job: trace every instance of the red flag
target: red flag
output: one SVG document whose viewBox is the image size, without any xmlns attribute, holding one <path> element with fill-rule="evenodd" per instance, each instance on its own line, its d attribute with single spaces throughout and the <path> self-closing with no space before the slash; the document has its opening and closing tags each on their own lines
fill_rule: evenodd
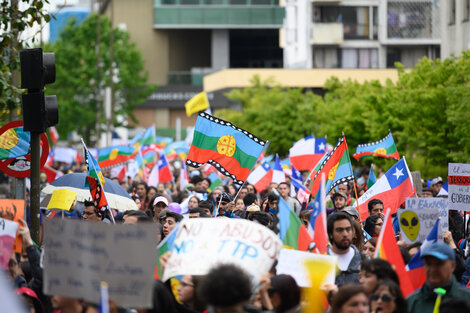
<svg viewBox="0 0 470 313">
<path fill-rule="evenodd" d="M 381 258 L 388 261 L 392 266 L 399 277 L 400 285 L 403 294 L 405 298 L 415 290 L 408 273 L 405 268 L 405 264 L 401 253 L 396 240 L 392 222 L 390 215 L 392 210 L 388 209 L 385 216 L 383 225 L 377 244 L 376 253 L 375 258 Z"/>
</svg>

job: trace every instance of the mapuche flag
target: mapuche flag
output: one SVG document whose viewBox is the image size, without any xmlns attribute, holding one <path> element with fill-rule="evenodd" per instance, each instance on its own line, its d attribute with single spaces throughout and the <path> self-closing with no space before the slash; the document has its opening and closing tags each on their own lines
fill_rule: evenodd
<svg viewBox="0 0 470 313">
<path fill-rule="evenodd" d="M 221 173 L 233 179 L 235 183 L 242 184 L 246 179 L 266 144 L 266 142 L 227 121 L 214 117 L 204 112 L 200 112 L 196 122 L 192 144 L 187 159 L 186 164 L 193 167 L 200 167 L 205 163 L 209 163 L 215 167 Z"/>
<path fill-rule="evenodd" d="M 101 168 L 106 168 L 119 165 L 127 162 L 131 160 L 136 154 L 136 150 L 134 147 L 124 146 L 112 146 L 106 148 L 100 149 L 98 153 L 98 163 Z"/>
<path fill-rule="evenodd" d="M 375 142 L 363 144 L 358 145 L 356 152 L 353 156 L 356 160 L 360 161 L 367 157 L 377 156 L 386 158 L 399 160 L 400 158 L 392 135 L 389 129 L 389 134 L 385 137 Z"/>
<path fill-rule="evenodd" d="M 9 129 L 4 132 L 0 136 L 0 160 L 19 157 L 29 154 L 30 140 L 30 132 L 24 131 L 22 126 L 18 126 Z"/>
</svg>

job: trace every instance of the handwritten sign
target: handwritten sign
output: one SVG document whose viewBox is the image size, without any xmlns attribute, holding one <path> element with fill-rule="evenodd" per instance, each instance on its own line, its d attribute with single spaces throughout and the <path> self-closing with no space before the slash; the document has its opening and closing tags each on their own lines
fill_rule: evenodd
<svg viewBox="0 0 470 313">
<path fill-rule="evenodd" d="M 335 284 L 335 270 L 337 261 L 337 257 L 328 255 L 316 254 L 302 251 L 287 249 L 281 249 L 278 260 L 276 271 L 277 274 L 286 274 L 292 276 L 300 287 L 310 287 L 311 283 L 311 280 L 305 267 L 305 262 L 308 260 L 323 260 L 333 264 L 329 273 L 328 272 L 322 284 Z"/>
<path fill-rule="evenodd" d="M 118 224 L 114 225 L 73 220 L 45 219 L 44 254 L 44 293 L 51 295 L 57 295 L 76 298 L 82 298 L 94 303 L 99 303 L 101 281 L 107 282 L 109 286 L 109 296 L 119 305 L 125 307 L 150 307 L 152 302 L 156 228 L 152 225 L 126 225 Z"/>
<path fill-rule="evenodd" d="M 11 253 L 13 249 L 15 239 L 17 233 L 18 223 L 0 218 L 0 268 L 7 269 Z"/>
<path fill-rule="evenodd" d="M 65 189 L 58 189 L 53 191 L 51 198 L 47 206 L 47 209 L 59 209 L 68 211 L 70 210 L 72 205 L 75 200 L 77 193 L 73 191 Z"/>
<path fill-rule="evenodd" d="M 0 199 L 0 218 L 4 218 L 4 219 L 16 222 L 20 225 L 19 218 L 24 219 L 24 200 L 12 199 Z M 20 236 L 16 236 L 13 248 L 13 252 L 18 253 L 22 253 L 22 239 Z"/>
<path fill-rule="evenodd" d="M 454 210 L 459 210 L 470 211 L 470 164 L 454 163 L 449 163 L 448 168 L 448 195 L 449 209 Z"/>
<path fill-rule="evenodd" d="M 438 240 L 442 241 L 443 234 L 448 228 L 448 206 L 447 199 L 443 198 L 406 198 L 406 210 L 398 210 L 398 215 L 401 234 L 401 238 L 407 243 L 424 242 L 439 217 L 441 217 L 439 223 Z"/>
<path fill-rule="evenodd" d="M 259 282 L 262 275 L 270 270 L 280 251 L 282 244 L 278 236 L 270 230 L 262 225 L 241 219 L 189 219 L 182 221 L 176 235 L 170 258 L 166 265 L 163 276 L 163 281 L 177 275 L 206 275 L 212 267 L 221 263 L 231 263 L 239 266 L 250 274 L 253 282 Z"/>
</svg>

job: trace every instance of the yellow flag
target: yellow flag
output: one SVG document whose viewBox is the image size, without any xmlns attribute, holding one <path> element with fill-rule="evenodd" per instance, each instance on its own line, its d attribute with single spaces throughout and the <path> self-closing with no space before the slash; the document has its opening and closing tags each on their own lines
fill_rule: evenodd
<svg viewBox="0 0 470 313">
<path fill-rule="evenodd" d="M 326 297 L 326 293 L 321 287 L 323 286 L 325 279 L 329 273 L 334 270 L 336 264 L 327 260 L 315 259 L 310 260 L 306 260 L 304 264 L 307 270 L 310 280 L 311 286 L 304 289 L 306 293 L 302 296 L 306 301 L 306 306 L 302 308 L 302 312 L 316 313 L 325 312 L 328 306 L 327 298 Z"/>
<path fill-rule="evenodd" d="M 209 104 L 206 93 L 205 92 L 201 92 L 196 95 L 188 101 L 185 105 L 186 113 L 188 117 L 192 115 L 194 113 L 205 110 L 205 109 L 209 108 Z"/>
<path fill-rule="evenodd" d="M 53 209 L 70 210 L 71 207 L 76 197 L 77 193 L 73 191 L 65 189 L 59 189 L 53 191 L 51 198 L 47 207 L 47 209 Z"/>
</svg>

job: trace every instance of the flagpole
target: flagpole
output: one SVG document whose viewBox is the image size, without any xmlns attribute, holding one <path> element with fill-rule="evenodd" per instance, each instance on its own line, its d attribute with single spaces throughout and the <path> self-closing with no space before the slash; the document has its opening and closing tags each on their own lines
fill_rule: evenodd
<svg viewBox="0 0 470 313">
<path fill-rule="evenodd" d="M 342 132 L 343 138 L 344 141 L 346 146 L 347 154 L 349 161 L 350 168 L 351 172 L 353 175 L 353 185 L 356 198 L 356 203 L 358 200 L 358 196 L 356 186 L 355 176 L 352 168 L 351 161 L 349 155 L 349 151 L 347 146 L 347 142 L 345 136 L 344 137 L 344 132 Z"/>
<path fill-rule="evenodd" d="M 101 179 L 98 177 L 97 177 L 98 182 L 103 191 L 103 195 L 105 199 L 107 204 L 107 208 L 110 214 L 110 217 L 113 224 L 115 224 L 113 213 L 106 198 L 104 188 L 101 183 Z M 83 140 L 83 138 L 81 138 L 82 143 L 86 150 L 87 154 L 89 153 L 89 151 L 86 145 Z M 96 174 L 96 169 L 94 165 L 94 162 L 91 162 L 93 167 L 93 169 L 95 172 Z M 88 160 L 88 166 L 89 168 L 90 159 L 89 161 L 88 159 L 88 155 L 86 155 L 86 160 Z M 97 174 L 98 176 L 98 173 Z M 103 177 L 104 179 L 104 176 Z"/>
</svg>

